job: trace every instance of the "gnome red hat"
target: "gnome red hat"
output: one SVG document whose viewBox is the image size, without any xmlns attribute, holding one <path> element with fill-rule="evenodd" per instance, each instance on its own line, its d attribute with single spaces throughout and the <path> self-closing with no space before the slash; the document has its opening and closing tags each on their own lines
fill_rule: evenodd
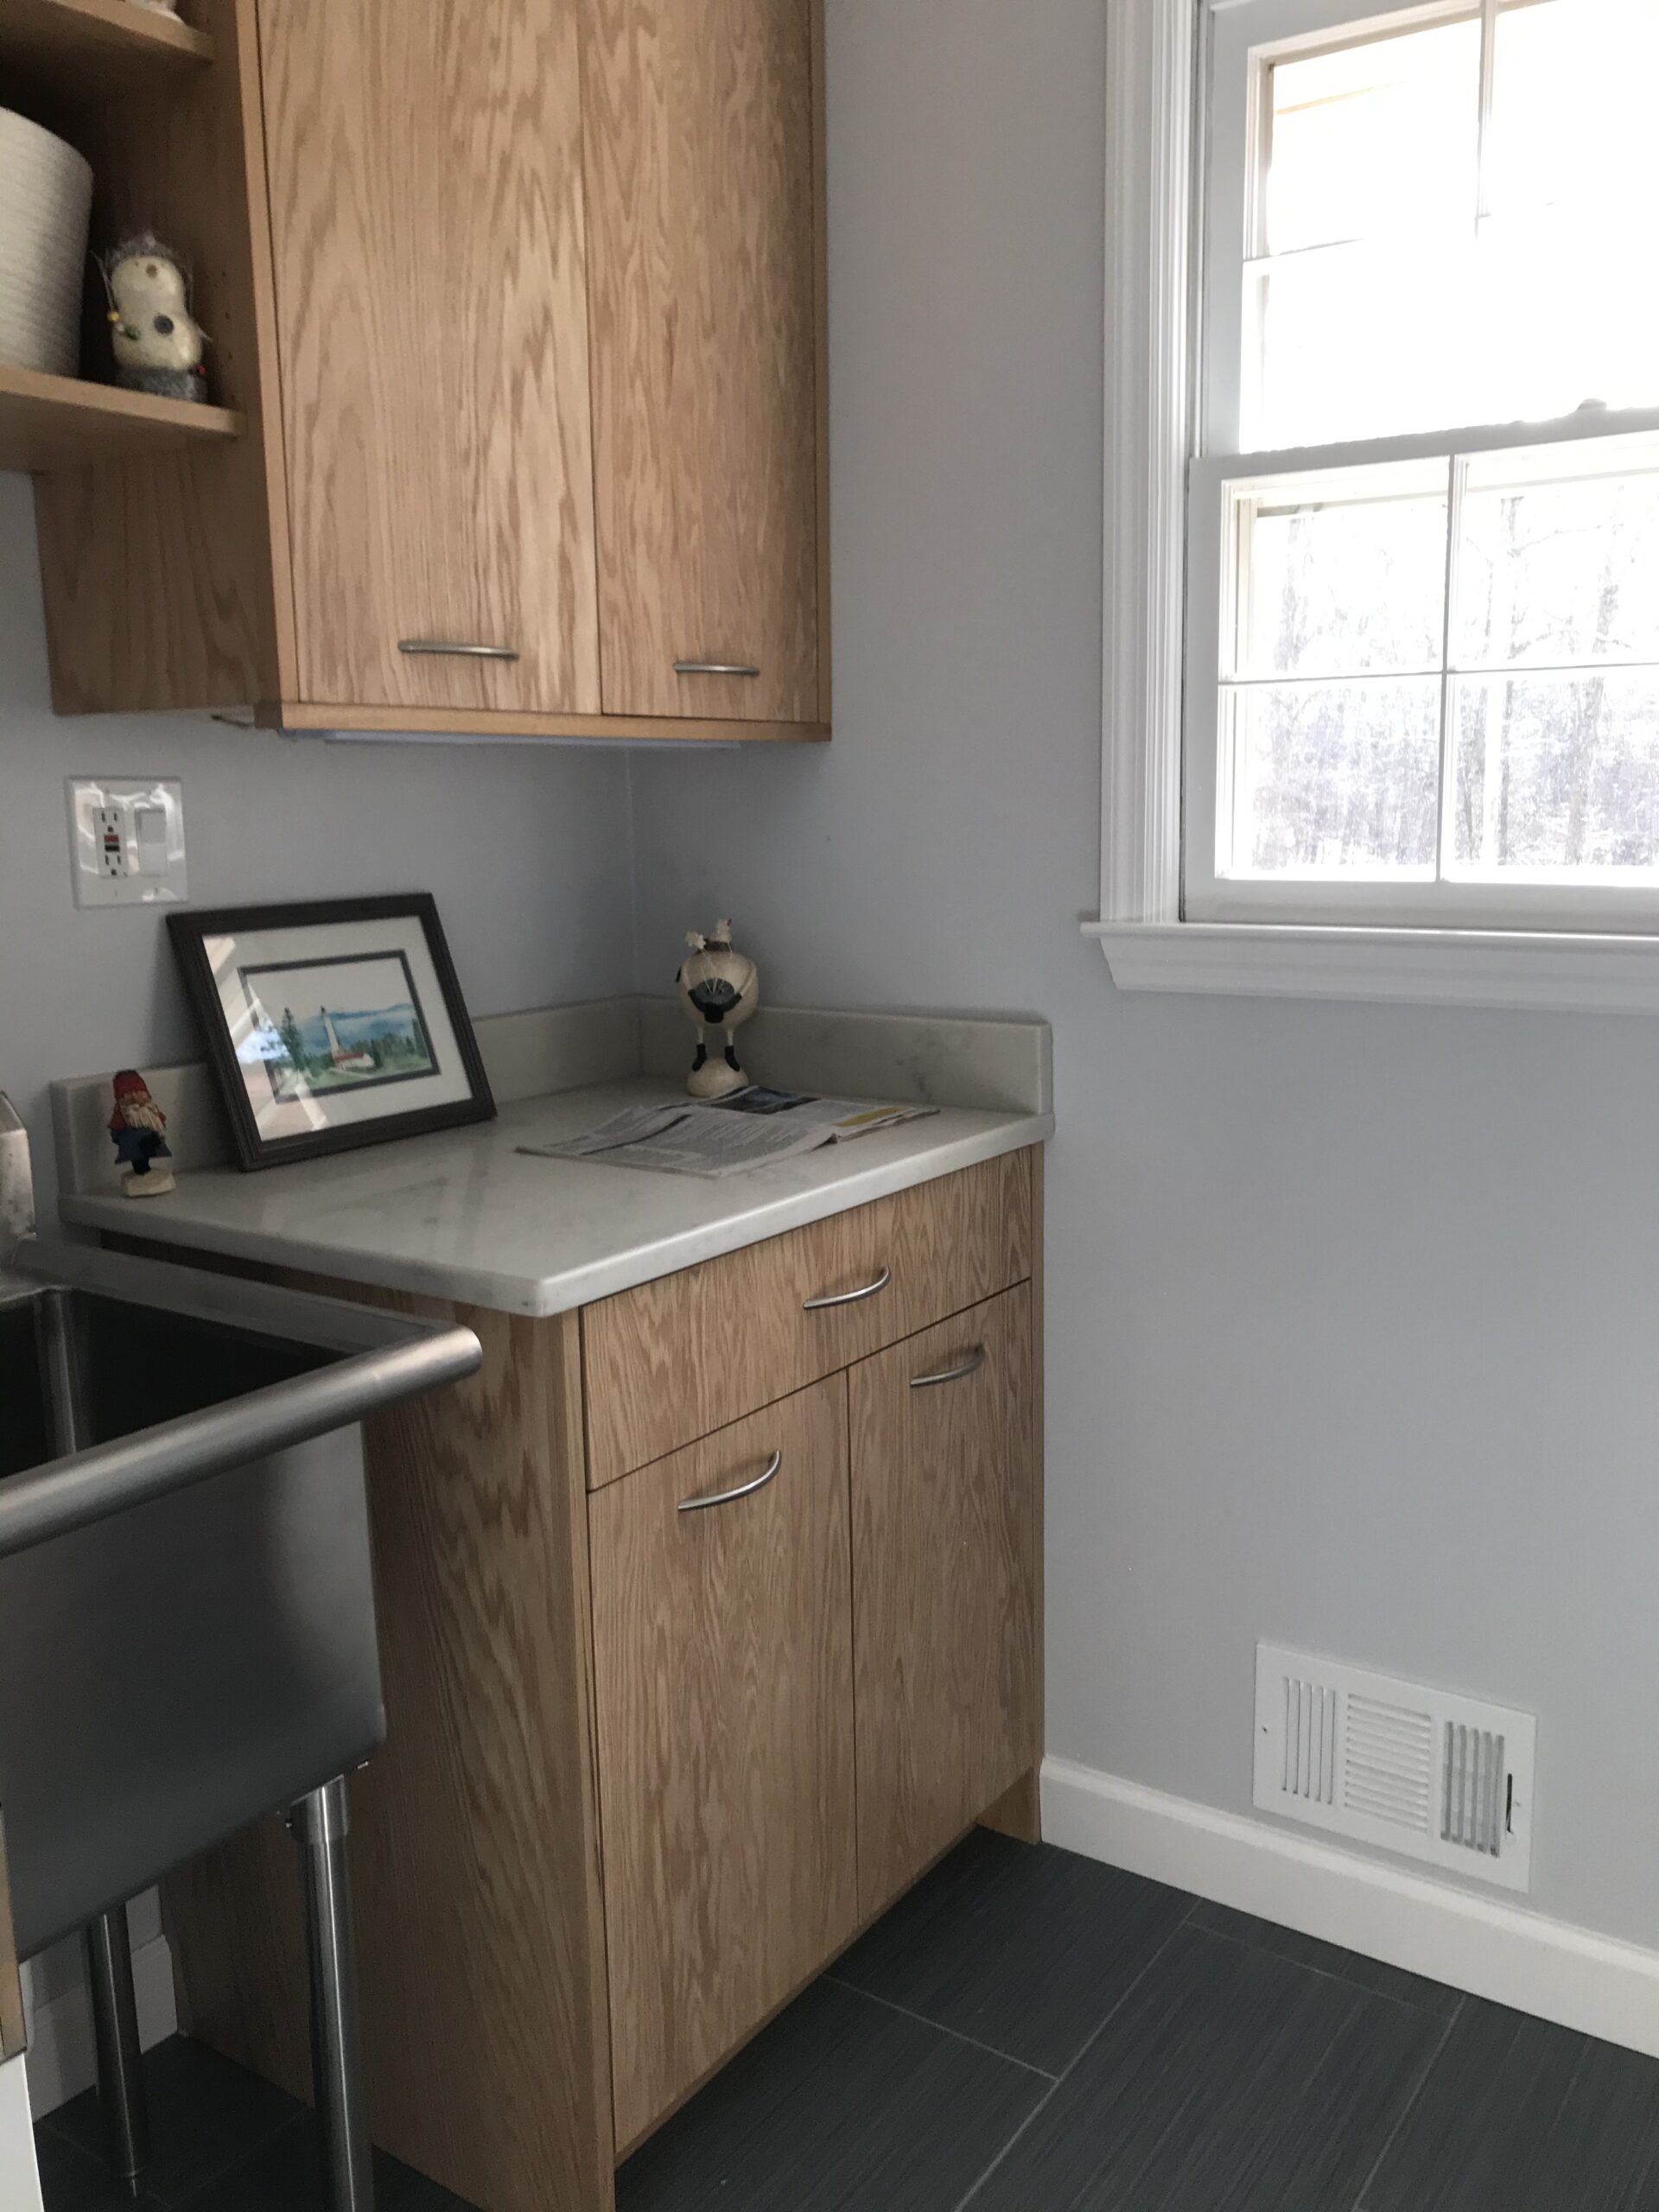
<svg viewBox="0 0 1659 2212">
<path fill-rule="evenodd" d="M 145 1077 L 138 1071 L 129 1070 L 118 1072 L 112 1079 L 114 1109 L 107 1125 L 111 1134 L 118 1135 L 127 1128 L 124 1109 L 127 1105 L 148 1100 L 149 1096 Z"/>
</svg>

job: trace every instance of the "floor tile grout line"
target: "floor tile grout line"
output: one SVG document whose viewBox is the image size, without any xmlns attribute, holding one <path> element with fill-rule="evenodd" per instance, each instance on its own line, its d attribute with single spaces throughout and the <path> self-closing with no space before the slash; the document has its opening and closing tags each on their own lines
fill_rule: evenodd
<svg viewBox="0 0 1659 2212">
<path fill-rule="evenodd" d="M 1062 2077 L 1047 2069 L 1042 2068 L 943 2023 L 842 1978 L 828 1969 L 819 1977 L 849 1993 L 875 2003 L 901 2017 L 933 2030 L 976 2050 L 1020 2068 L 1053 2085 Z"/>
<path fill-rule="evenodd" d="M 1441 2059 L 1469 2000 L 1466 1994 L 1460 1997 L 1410 2092 L 1356 2195 L 1352 2212 L 1364 2212 L 1366 2197 L 1425 2091 Z"/>
<path fill-rule="evenodd" d="M 951 2212 L 967 2212 L 971 2202 L 1040 2116 L 1187 1924 L 1190 1913 L 1198 1901 L 1195 1898 L 1188 1914 L 1174 1924 L 1079 2048 L 1064 2070 L 954 2206 Z"/>
<path fill-rule="evenodd" d="M 164 2212 L 191 2212 L 265 2155 L 291 2133 L 299 2129 L 311 2114 L 305 2107 L 285 2118 L 277 2127 L 267 2133 L 208 2179 L 193 2190 L 188 2197 L 175 2201 L 157 2196 L 156 2201 Z"/>
<path fill-rule="evenodd" d="M 1271 1944 L 1194 1922 L 1196 1931 L 1275 1959 L 1319 1977 L 1335 1981 L 1345 1987 L 1421 2013 L 1429 2018 L 1455 2018 L 1464 2002 L 1465 1993 L 1455 1993 L 1457 2001 L 1449 2015 L 1415 1999 L 1382 1991 L 1338 1970 L 1294 1957 Z M 1395 1972 L 1405 1973 L 1404 1969 L 1390 1968 Z M 1440 1988 L 1448 1985 L 1432 1985 Z"/>
</svg>

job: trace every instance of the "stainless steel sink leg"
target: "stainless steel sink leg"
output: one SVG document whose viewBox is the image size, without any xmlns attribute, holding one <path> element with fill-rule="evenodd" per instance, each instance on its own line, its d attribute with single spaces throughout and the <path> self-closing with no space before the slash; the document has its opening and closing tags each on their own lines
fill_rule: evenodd
<svg viewBox="0 0 1659 2212">
<path fill-rule="evenodd" d="M 327 2212 L 373 2212 L 373 2189 L 370 2146 L 361 2087 L 356 1962 L 346 1851 L 349 1816 L 346 1781 L 338 1777 L 293 1805 L 289 1824 L 302 1853 L 310 1973 L 314 2081 L 322 2139 Z"/>
<path fill-rule="evenodd" d="M 135 1998 L 130 1940 L 124 1906 L 119 1906 L 90 1923 L 85 1931 L 94 2026 L 99 2089 L 108 2162 L 117 2177 L 128 2184 L 135 2183 L 149 2161 L 149 2132 Z"/>
</svg>

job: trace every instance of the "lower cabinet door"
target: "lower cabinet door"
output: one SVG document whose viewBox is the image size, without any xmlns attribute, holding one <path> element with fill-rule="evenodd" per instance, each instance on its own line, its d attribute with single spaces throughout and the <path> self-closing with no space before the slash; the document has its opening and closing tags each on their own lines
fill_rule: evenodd
<svg viewBox="0 0 1659 2212">
<path fill-rule="evenodd" d="M 1030 1292 L 1023 1285 L 860 1363 L 849 1374 L 855 1593 L 860 1906 L 862 1918 L 879 1911 L 1036 1761 L 1040 1737 L 1034 1642 L 1035 1470 Z"/>
<path fill-rule="evenodd" d="M 589 1499 L 597 1723 L 617 2147 L 627 2148 L 849 1938 L 857 1923 L 846 1379 L 840 1374 L 609 1485 Z"/>
</svg>

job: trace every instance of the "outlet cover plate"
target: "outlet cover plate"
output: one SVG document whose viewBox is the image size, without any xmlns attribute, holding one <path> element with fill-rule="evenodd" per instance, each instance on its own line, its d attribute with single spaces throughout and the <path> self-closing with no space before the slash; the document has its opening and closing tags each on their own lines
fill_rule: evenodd
<svg viewBox="0 0 1659 2212">
<path fill-rule="evenodd" d="M 181 784 L 178 779 L 139 778 L 70 778 L 67 783 L 72 875 L 75 900 L 80 908 L 182 903 L 188 898 Z"/>
</svg>

